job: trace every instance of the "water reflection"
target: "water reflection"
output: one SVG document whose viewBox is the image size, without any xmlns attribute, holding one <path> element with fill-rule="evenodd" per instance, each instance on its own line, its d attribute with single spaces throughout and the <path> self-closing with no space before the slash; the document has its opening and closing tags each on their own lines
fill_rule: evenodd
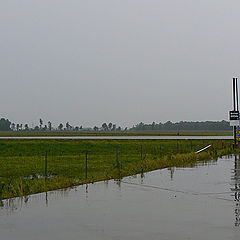
<svg viewBox="0 0 240 240">
<path fill-rule="evenodd" d="M 238 227 L 240 226 L 240 177 L 239 160 L 239 155 L 235 155 L 234 158 L 234 166 L 232 180 L 233 180 L 234 188 L 231 188 L 234 194 L 235 208 L 235 226 Z"/>
<path fill-rule="evenodd" d="M 40 204 L 44 203 L 47 208 L 49 206 L 49 202 L 53 202 L 56 200 L 63 198 L 68 197 L 69 193 L 71 192 L 72 188 L 67 188 L 69 189 L 64 189 L 60 190 L 47 192 L 40 194 L 33 195 L 20 198 L 16 198 L 0 201 L 0 210 L 5 210 L 9 214 L 19 211 L 24 207 L 26 207 L 34 202 L 34 204 Z M 200 168 L 204 166 L 212 166 L 217 165 L 217 159 L 211 159 L 213 160 L 197 162 L 189 165 L 185 167 L 170 167 L 167 169 L 170 174 L 170 178 L 174 183 L 174 175 L 177 170 L 184 170 L 188 171 L 189 169 Z M 136 180 L 140 179 L 140 184 L 144 184 L 145 179 L 150 173 L 142 173 L 138 175 L 132 175 L 131 178 Z M 75 188 L 78 192 L 82 187 L 85 191 L 85 199 L 87 203 L 89 196 L 89 184 L 86 184 Z M 122 189 L 122 183 L 121 179 L 113 180 L 114 184 L 117 186 L 119 191 L 123 190 Z M 110 181 L 112 180 L 103 181 L 103 183 L 107 190 Z M 237 195 L 239 200 L 239 192 L 236 192 L 236 197 Z M 158 170 L 160 173 L 165 170 L 164 169 Z M 235 175 L 240 173 L 240 171 L 236 171 Z M 169 178 L 164 180 L 168 181 Z M 239 167 L 234 167 L 237 168 Z M 236 175 L 235 178 L 236 180 Z M 93 185 L 95 184 L 90 184 Z M 1 216 L 1 211 L 0 214 Z"/>
<path fill-rule="evenodd" d="M 27 208 L 29 205 L 33 204 L 40 205 L 44 204 L 44 206 L 48 207 L 49 203 L 49 201 L 53 202 L 61 198 L 66 198 L 71 190 L 72 189 L 62 189 L 60 190 L 47 192 L 28 196 L 15 198 L 7 199 L 0 201 L 0 215 L 4 214 L 9 215 L 14 214 L 12 213 L 20 212 L 23 208 Z"/>
<path fill-rule="evenodd" d="M 203 173 L 206 175 L 200 175 L 197 179 L 194 174 L 198 172 L 201 173 L 203 167 L 209 167 L 214 174 L 217 170 L 215 168 L 221 166 L 217 159 L 212 159 L 214 160 L 200 162 L 179 168 L 175 167 L 154 171 L 158 173 L 155 177 L 159 178 L 159 179 L 156 185 L 159 189 L 164 188 L 176 190 L 179 192 L 192 192 L 196 193 L 198 191 L 199 197 L 203 191 L 208 192 L 213 191 L 215 182 L 211 182 L 212 179 L 206 180 L 211 187 L 208 191 L 206 187 L 197 189 L 197 187 L 200 181 L 205 178 L 207 173 Z M 40 206 L 51 207 L 55 201 L 58 201 L 62 199 L 73 198 L 73 189 L 69 188 L 67 189 L 47 192 L 40 194 L 32 195 L 28 197 L 5 200 L 0 203 L 0 215 L 14 213 L 20 211 L 24 208 L 30 206 Z M 223 170 L 228 174 L 228 178 L 230 175 L 230 170 L 232 167 L 232 162 L 234 162 L 234 173 L 233 177 L 234 181 L 234 188 L 230 190 L 234 191 L 234 199 L 236 204 L 235 208 L 236 226 L 240 226 L 240 180 L 239 157 L 235 156 L 234 160 L 229 156 L 228 168 Z M 95 192 L 97 192 L 96 184 L 87 184 L 75 188 L 78 193 L 80 192 L 83 199 L 86 203 L 94 197 Z M 126 185 L 120 180 L 109 180 L 98 184 L 98 186 L 102 184 L 107 191 L 112 191 L 114 184 L 120 192 L 125 190 Z M 151 182 L 152 173 L 140 173 L 142 174 L 132 176 L 131 179 L 137 183 L 142 184 Z M 179 181 L 179 172 L 181 172 L 181 181 Z M 219 191 L 226 191 L 226 188 L 217 191 Z M 194 187 L 194 189 L 186 189 L 189 187 Z M 227 161 L 227 156 L 223 158 Z M 209 177 L 214 176 L 209 173 Z M 193 172 L 189 175 L 186 173 Z M 188 186 L 187 184 L 192 184 Z M 229 197 L 231 197 L 229 193 Z"/>
<path fill-rule="evenodd" d="M 171 167 L 167 169 L 170 171 L 170 177 L 172 181 L 173 179 L 175 169 L 175 167 Z"/>
<path fill-rule="evenodd" d="M 190 239 L 239 239 L 240 235 L 240 221 L 240 183 L 239 156 L 233 156 L 229 159 L 225 157 L 214 160 L 180 168 L 175 167 L 159 170 L 124 178 L 120 180 L 112 180 L 83 185 L 70 189 L 46 192 L 30 196 L 26 198 L 18 198 L 0 201 L 0 224 L 1 238 L 5 240 L 20 239 L 34 239 L 36 235 L 40 237 L 35 239 L 103 239 L 177 239 L 181 240 Z M 228 187 L 233 184 L 231 191 Z"/>
<path fill-rule="evenodd" d="M 45 192 L 45 197 L 46 207 L 48 207 L 48 192 Z"/>
</svg>

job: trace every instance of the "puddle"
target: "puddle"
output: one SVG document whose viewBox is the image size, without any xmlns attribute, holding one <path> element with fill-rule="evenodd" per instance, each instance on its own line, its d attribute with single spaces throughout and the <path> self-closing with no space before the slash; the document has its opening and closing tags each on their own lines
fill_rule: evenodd
<svg viewBox="0 0 240 240">
<path fill-rule="evenodd" d="M 52 239 L 64 240 L 69 239 L 145 239 L 212 239 L 239 239 L 240 235 L 240 169 L 238 157 L 222 157 L 215 161 L 211 161 L 204 163 L 199 163 L 194 167 L 164 169 L 140 175 L 125 178 L 121 181 L 113 181 L 113 180 L 80 186 L 73 189 L 54 191 L 30 196 L 26 199 L 19 198 L 3 201 L 0 207 L 0 224 L 1 238 L 5 240 L 20 239 Z"/>
</svg>

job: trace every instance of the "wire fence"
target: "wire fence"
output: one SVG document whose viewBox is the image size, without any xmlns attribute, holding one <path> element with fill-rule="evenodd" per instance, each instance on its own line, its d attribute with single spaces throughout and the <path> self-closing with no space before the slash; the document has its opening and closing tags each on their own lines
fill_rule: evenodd
<svg viewBox="0 0 240 240">
<path fill-rule="evenodd" d="M 157 142 L 151 145 L 147 144 L 138 144 L 129 146 L 125 144 L 120 144 L 117 146 L 86 149 L 68 153 L 67 151 L 51 151 L 51 149 L 41 149 L 41 153 L 33 155 L 24 156 L 18 151 L 12 156 L 0 156 L 0 177 L 5 178 L 23 177 L 24 178 L 36 178 L 65 176 L 70 177 L 77 177 L 83 179 L 92 178 L 97 174 L 105 172 L 109 172 L 118 167 L 123 166 L 127 167 L 131 164 L 136 164 L 147 159 L 153 160 L 156 159 L 160 159 L 164 156 L 168 155 L 189 153 L 194 152 L 210 144 L 213 146 L 207 151 L 214 151 L 218 149 L 228 148 L 232 148 L 232 141 L 225 140 L 221 141 L 217 140 L 212 141 L 206 140 L 199 141 L 189 140 L 177 140 L 165 143 Z"/>
</svg>

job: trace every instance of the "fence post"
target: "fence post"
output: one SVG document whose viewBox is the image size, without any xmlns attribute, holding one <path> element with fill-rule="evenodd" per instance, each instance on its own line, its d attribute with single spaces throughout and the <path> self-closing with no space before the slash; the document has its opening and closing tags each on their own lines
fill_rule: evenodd
<svg viewBox="0 0 240 240">
<path fill-rule="evenodd" d="M 117 168 L 119 168 L 119 164 L 118 155 L 118 148 L 116 148 L 116 160 Z"/>
<path fill-rule="evenodd" d="M 143 158 L 143 149 L 141 144 L 141 162 Z"/>
<path fill-rule="evenodd" d="M 87 172 L 88 168 L 87 170 L 88 164 L 87 166 L 88 162 L 87 163 L 88 159 L 88 152 L 86 149 L 86 160 L 85 165 L 86 163 L 85 167 L 86 165 L 85 170 L 85 178 L 87 179 L 88 176 L 87 175 L 88 173 Z"/>
<path fill-rule="evenodd" d="M 47 162 L 48 164 L 47 159 L 47 153 L 46 151 L 45 158 L 45 181 L 47 178 Z"/>
<path fill-rule="evenodd" d="M 179 144 L 177 139 L 177 153 L 179 153 Z"/>
<path fill-rule="evenodd" d="M 193 148 L 192 141 L 191 139 L 191 141 L 191 152 Z"/>
</svg>

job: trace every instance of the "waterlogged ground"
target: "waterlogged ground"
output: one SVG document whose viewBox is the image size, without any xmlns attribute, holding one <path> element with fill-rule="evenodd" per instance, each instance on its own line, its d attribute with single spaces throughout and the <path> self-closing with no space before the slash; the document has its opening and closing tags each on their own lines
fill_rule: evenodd
<svg viewBox="0 0 240 240">
<path fill-rule="evenodd" d="M 17 239 L 32 240 L 49 239 L 53 240 L 92 239 L 166 239 L 195 239 L 240 239 L 240 215 L 239 198 L 240 180 L 239 161 L 234 157 L 227 158 L 225 157 L 216 161 L 210 161 L 204 164 L 200 163 L 192 168 L 174 168 L 155 171 L 148 173 L 143 176 L 127 177 L 120 182 L 110 181 L 81 186 L 70 190 L 49 192 L 31 196 L 27 199 L 15 199 L 3 201 L 0 211 L 0 225 L 1 239 L 7 240 Z"/>
</svg>

